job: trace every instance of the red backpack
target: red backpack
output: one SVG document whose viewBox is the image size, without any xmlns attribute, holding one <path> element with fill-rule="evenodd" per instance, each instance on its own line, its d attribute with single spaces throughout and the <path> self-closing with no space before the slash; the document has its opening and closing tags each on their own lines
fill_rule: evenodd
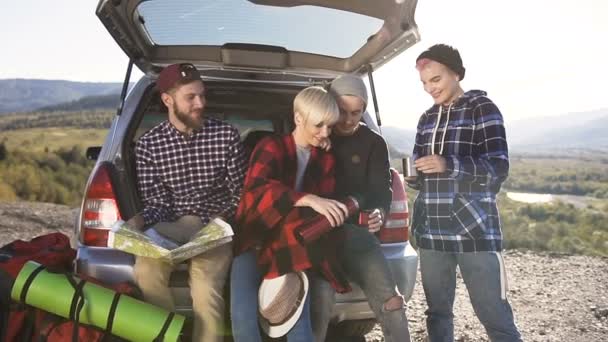
<svg viewBox="0 0 608 342">
<path fill-rule="evenodd" d="M 104 340 L 121 341 L 121 339 L 105 333 L 102 329 L 78 323 L 36 308 L 26 305 L 23 301 L 17 302 L 11 300 L 11 290 L 15 279 L 26 262 L 31 260 L 45 266 L 48 271 L 63 273 L 71 279 L 72 264 L 77 252 L 70 247 L 70 241 L 66 235 L 59 233 L 52 233 L 40 236 L 28 241 L 17 240 L 0 248 L 0 342 L 14 342 L 37 341 L 59 342 L 80 341 L 99 341 Z M 111 288 L 118 292 L 138 297 L 139 291 L 135 286 L 127 283 L 121 283 Z M 101 282 L 93 278 L 80 276 L 79 278 L 104 286 Z"/>
</svg>

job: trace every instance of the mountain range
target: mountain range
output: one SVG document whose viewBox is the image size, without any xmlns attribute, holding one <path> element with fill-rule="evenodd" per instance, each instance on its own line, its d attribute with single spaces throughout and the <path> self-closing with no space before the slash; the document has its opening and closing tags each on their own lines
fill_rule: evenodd
<svg viewBox="0 0 608 342">
<path fill-rule="evenodd" d="M 573 153 L 577 150 L 596 151 L 608 154 L 608 108 L 598 110 L 558 115 L 510 121 L 506 121 L 505 126 L 510 151 L 517 153 L 564 152 L 568 151 Z M 384 126 L 382 130 L 383 135 L 393 148 L 405 154 L 411 154 L 414 145 L 415 129 L 407 129 L 396 127 Z"/>
<path fill-rule="evenodd" d="M 598 110 L 510 121 L 505 122 L 510 151 L 524 153 L 586 150 L 608 152 L 608 108 Z M 121 83 L 96 83 L 61 81 L 14 79 L 0 80 L 0 113 L 40 111 L 71 111 L 106 108 L 114 109 L 117 107 Z M 414 145 L 415 129 L 387 126 L 382 126 L 382 132 L 394 152 L 410 155 Z"/>
<path fill-rule="evenodd" d="M 116 93 L 105 95 L 97 95 L 85 96 L 79 99 L 67 102 L 64 102 L 43 107 L 37 108 L 36 111 L 44 112 L 55 111 L 76 111 L 98 109 L 113 109 L 117 107 L 120 99 L 120 95 Z"/>
<path fill-rule="evenodd" d="M 88 96 L 111 95 L 120 93 L 122 85 L 121 83 L 101 83 L 77 82 L 58 80 L 18 79 L 4 79 L 0 81 L 0 114 L 16 112 L 29 112 L 41 109 L 41 108 L 78 100 Z"/>
<path fill-rule="evenodd" d="M 509 143 L 513 150 L 538 151 L 568 149 L 580 149 L 608 151 L 608 108 L 603 109 L 552 116 L 531 118 L 506 123 L 507 135 Z"/>
</svg>

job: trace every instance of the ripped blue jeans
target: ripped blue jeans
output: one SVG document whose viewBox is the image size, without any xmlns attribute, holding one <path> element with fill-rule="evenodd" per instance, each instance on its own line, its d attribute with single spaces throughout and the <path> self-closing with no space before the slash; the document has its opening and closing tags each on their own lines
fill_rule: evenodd
<svg viewBox="0 0 608 342">
<path fill-rule="evenodd" d="M 400 295 L 397 290 L 397 286 L 385 257 L 381 250 L 381 246 L 377 238 L 365 228 L 357 225 L 347 223 L 341 228 L 346 230 L 346 235 L 340 260 L 350 280 L 359 286 L 365 294 L 369 304 L 383 330 L 385 341 L 409 342 L 410 338 L 405 308 L 394 310 L 386 310 L 383 305 L 393 297 Z M 319 277 L 311 277 L 311 315 L 313 331 L 316 342 L 324 342 L 332 310 L 335 303 L 335 291 L 328 282 Z"/>
</svg>

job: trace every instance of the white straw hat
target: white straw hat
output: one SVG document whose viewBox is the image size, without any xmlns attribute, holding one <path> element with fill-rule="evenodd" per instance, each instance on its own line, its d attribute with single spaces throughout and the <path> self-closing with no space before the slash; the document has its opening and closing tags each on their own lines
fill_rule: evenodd
<svg viewBox="0 0 608 342">
<path fill-rule="evenodd" d="M 258 295 L 259 303 L 259 321 L 262 328 L 269 337 L 276 338 L 287 334 L 298 320 L 302 312 L 304 304 L 309 288 L 308 278 L 304 272 L 295 272 L 271 279 L 264 279 L 260 286 Z"/>
</svg>

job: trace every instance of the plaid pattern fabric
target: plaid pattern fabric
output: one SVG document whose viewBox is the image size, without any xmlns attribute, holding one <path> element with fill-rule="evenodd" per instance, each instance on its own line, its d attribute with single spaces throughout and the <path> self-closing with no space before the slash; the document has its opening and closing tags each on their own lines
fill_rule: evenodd
<svg viewBox="0 0 608 342">
<path fill-rule="evenodd" d="M 308 193 L 329 198 L 335 192 L 334 158 L 331 154 L 312 147 L 310 158 L 304 175 L 302 193 L 294 190 L 297 166 L 296 147 L 293 137 L 289 134 L 284 136 L 273 136 L 265 138 L 258 143 L 252 154 L 245 182 L 244 189 L 235 219 L 236 223 L 235 246 L 237 255 L 251 249 L 258 249 L 258 262 L 266 278 L 274 278 L 295 271 L 302 271 L 313 268 L 321 273 L 338 292 L 345 292 L 350 290 L 347 280 L 337 260 L 338 248 L 343 237 L 340 230 L 334 230 L 312 243 L 303 246 L 296 239 L 294 232 L 319 214 L 310 208 L 293 206 L 299 199 Z"/>
<path fill-rule="evenodd" d="M 218 215 L 230 220 L 234 214 L 240 198 L 246 166 L 246 159 L 238 131 L 230 125 L 218 120 L 207 118 L 201 129 L 194 132 L 192 136 L 186 137 L 168 121 L 164 121 L 146 133 L 137 141 L 135 149 L 139 191 L 144 205 L 143 215 L 146 226 L 159 222 L 172 222 L 185 215 L 195 215 L 200 217 L 205 226 L 212 217 Z"/>
<path fill-rule="evenodd" d="M 496 195 L 507 176 L 509 168 L 508 149 L 502 115 L 496 105 L 489 99 L 484 91 L 474 90 L 465 93 L 450 109 L 449 122 L 446 123 L 448 107 L 443 109 L 435 139 L 435 153 L 439 153 L 444 132 L 445 132 L 443 155 L 447 162 L 447 171 L 443 174 L 420 175 L 414 187 L 420 190 L 414 205 L 414 220 L 412 226 L 419 247 L 423 248 L 451 252 L 500 251 L 502 247 L 502 234 L 496 200 Z M 434 105 L 421 116 L 418 126 L 414 150 L 414 158 L 430 155 L 433 132 L 439 116 L 439 105 Z"/>
</svg>

